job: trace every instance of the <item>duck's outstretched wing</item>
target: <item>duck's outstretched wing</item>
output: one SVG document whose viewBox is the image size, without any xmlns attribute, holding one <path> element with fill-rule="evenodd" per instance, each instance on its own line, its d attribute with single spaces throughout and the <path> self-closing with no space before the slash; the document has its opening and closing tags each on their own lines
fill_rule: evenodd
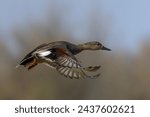
<svg viewBox="0 0 150 117">
<path fill-rule="evenodd" d="M 54 48 L 45 50 L 39 51 L 36 52 L 36 53 L 38 57 L 44 60 L 45 59 L 47 61 L 54 62 L 60 65 L 61 66 L 68 67 L 73 68 L 71 67 L 76 68 L 80 68 L 82 67 L 76 58 L 70 53 L 65 49 L 63 48 Z"/>
<path fill-rule="evenodd" d="M 85 74 L 83 70 L 79 68 L 73 68 L 61 66 L 58 66 L 56 69 L 60 74 L 64 76 L 72 79 L 75 78 L 76 79 L 89 78 L 93 79 L 98 77 L 101 75 L 99 73 L 93 76 L 89 76 L 86 74 Z"/>
<path fill-rule="evenodd" d="M 79 79 L 82 78 L 95 78 L 99 76 L 101 74 L 98 74 L 94 76 L 89 76 L 85 74 L 84 70 L 89 71 L 95 71 L 101 67 L 97 66 L 93 66 L 95 67 L 90 66 L 85 68 L 81 66 L 81 65 L 78 61 L 74 56 L 67 53 L 64 49 L 60 48 L 54 48 L 52 49 L 46 50 L 42 52 L 38 52 L 38 56 L 42 58 L 40 59 L 44 59 L 45 63 L 49 64 L 49 65 L 54 67 L 52 64 L 53 63 L 55 64 L 55 69 L 61 74 L 65 76 L 66 77 Z"/>
<path fill-rule="evenodd" d="M 62 56 L 64 57 L 59 57 L 57 60 L 58 63 L 62 66 L 72 68 L 79 68 L 84 70 L 87 71 L 93 72 L 98 70 L 101 66 L 100 65 L 94 66 L 83 67 L 79 62 L 68 56 Z"/>
<path fill-rule="evenodd" d="M 56 63 L 57 61 L 59 65 L 60 64 L 62 66 L 72 68 L 81 68 L 82 67 L 80 63 L 72 57 L 71 57 L 67 55 L 64 55 L 59 57 L 56 59 Z"/>
<path fill-rule="evenodd" d="M 101 66 L 100 65 L 94 66 L 83 67 L 79 62 L 71 57 L 67 56 L 62 56 L 64 57 L 59 57 L 57 60 L 58 64 L 60 64 L 62 66 L 72 68 L 79 68 L 84 70 L 87 71 L 93 72 L 98 70 Z"/>
<path fill-rule="evenodd" d="M 59 48 L 59 50 L 57 47 L 56 52 L 58 55 L 57 54 L 57 59 L 55 59 L 55 61 L 58 65 L 56 69 L 58 72 L 66 77 L 79 79 L 84 78 L 96 78 L 101 74 L 97 74 L 94 76 L 88 76 L 84 71 L 84 70 L 89 71 L 95 71 L 101 67 L 99 66 L 91 67 L 93 66 L 87 67 L 85 68 L 81 66 L 81 65 L 75 57 L 69 53 L 68 53 L 64 50 Z"/>
<path fill-rule="evenodd" d="M 75 57 L 75 56 L 69 53 L 65 52 L 66 51 L 62 49 L 62 50 L 59 49 L 57 53 L 58 54 L 60 51 L 61 54 L 60 53 L 55 61 L 60 65 L 65 67 L 74 68 L 79 68 L 84 70 L 87 71 L 93 72 L 97 70 L 101 67 L 100 65 L 94 66 L 83 67 L 80 63 Z"/>
</svg>

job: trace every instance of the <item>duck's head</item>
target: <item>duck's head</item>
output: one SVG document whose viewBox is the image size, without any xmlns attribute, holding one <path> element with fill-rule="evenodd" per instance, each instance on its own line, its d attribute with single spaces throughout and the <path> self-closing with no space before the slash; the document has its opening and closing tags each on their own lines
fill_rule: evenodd
<svg viewBox="0 0 150 117">
<path fill-rule="evenodd" d="M 88 42 L 82 45 L 84 49 L 93 50 L 104 50 L 111 51 L 111 49 L 107 48 L 100 43 L 101 42 L 95 41 L 91 41 L 93 42 Z"/>
</svg>

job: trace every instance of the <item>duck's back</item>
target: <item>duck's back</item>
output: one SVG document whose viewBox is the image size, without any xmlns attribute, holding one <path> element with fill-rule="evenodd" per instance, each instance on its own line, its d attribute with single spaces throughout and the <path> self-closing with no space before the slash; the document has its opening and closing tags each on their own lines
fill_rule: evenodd
<svg viewBox="0 0 150 117">
<path fill-rule="evenodd" d="M 37 51 L 41 51 L 50 49 L 57 48 L 63 49 L 70 55 L 75 55 L 79 53 L 80 52 L 78 46 L 74 44 L 64 41 L 55 41 L 57 42 L 46 43 L 41 45 L 37 47 L 32 51 L 24 57 L 24 58 L 20 63 L 20 65 L 24 65 L 31 61 L 32 61 L 33 57 L 34 57 L 33 53 Z"/>
<path fill-rule="evenodd" d="M 56 47 L 61 48 L 62 48 L 69 52 L 70 53 L 74 55 L 78 54 L 80 51 L 80 50 L 77 45 L 74 44 L 66 41 L 58 41 L 54 42 L 48 43 L 50 44 L 48 45 L 54 48 L 58 48 Z"/>
</svg>

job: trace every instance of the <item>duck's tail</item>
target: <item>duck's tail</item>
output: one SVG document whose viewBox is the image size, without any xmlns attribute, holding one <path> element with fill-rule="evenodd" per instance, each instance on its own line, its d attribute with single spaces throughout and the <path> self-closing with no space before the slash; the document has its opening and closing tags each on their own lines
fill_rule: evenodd
<svg viewBox="0 0 150 117">
<path fill-rule="evenodd" d="M 22 65 L 25 67 L 29 68 L 27 69 L 29 70 L 37 65 L 37 61 L 35 57 L 31 56 L 27 56 L 15 67 L 17 68 Z"/>
</svg>

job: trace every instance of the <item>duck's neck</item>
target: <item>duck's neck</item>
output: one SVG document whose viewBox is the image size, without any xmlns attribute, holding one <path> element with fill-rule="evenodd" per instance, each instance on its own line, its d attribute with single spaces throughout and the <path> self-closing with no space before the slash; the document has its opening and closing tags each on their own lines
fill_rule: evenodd
<svg viewBox="0 0 150 117">
<path fill-rule="evenodd" d="M 91 50 L 88 44 L 79 44 L 78 47 L 80 51 L 87 50 Z"/>
<path fill-rule="evenodd" d="M 84 50 L 90 50 L 88 46 L 84 44 L 74 45 L 75 44 L 70 44 L 68 45 L 67 46 L 67 47 L 71 52 L 74 56 L 75 55 L 83 51 Z"/>
</svg>

